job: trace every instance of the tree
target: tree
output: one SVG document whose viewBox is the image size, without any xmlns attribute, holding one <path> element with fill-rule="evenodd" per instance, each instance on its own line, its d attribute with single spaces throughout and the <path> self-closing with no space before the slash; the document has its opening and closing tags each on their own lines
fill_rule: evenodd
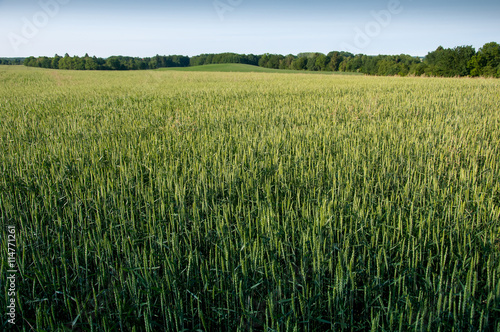
<svg viewBox="0 0 500 332">
<path fill-rule="evenodd" d="M 72 60 L 68 53 L 66 53 L 64 57 L 59 60 L 59 69 L 72 69 Z"/>
<path fill-rule="evenodd" d="M 85 70 L 85 63 L 84 59 L 79 57 L 80 56 L 74 56 L 72 60 L 72 63 L 73 65 L 71 69 L 80 70 Z"/>
<path fill-rule="evenodd" d="M 305 57 L 299 57 L 295 59 L 294 60 L 292 63 L 292 68 L 295 70 L 302 70 L 306 69 L 307 62 L 307 58 Z"/>
<path fill-rule="evenodd" d="M 24 60 L 24 64 L 25 66 L 36 67 L 37 65 L 37 63 L 35 57 L 31 56 L 29 57 Z"/>
<path fill-rule="evenodd" d="M 292 63 L 295 58 L 295 56 L 291 54 L 289 54 L 283 58 L 280 62 L 279 69 L 291 69 L 292 67 Z"/>
<path fill-rule="evenodd" d="M 331 71 L 337 71 L 339 70 L 339 66 L 343 59 L 342 54 L 341 56 L 340 52 L 334 51 L 336 52 L 330 52 L 328 55 L 329 58 L 330 56 L 330 62 L 328 63 L 328 67 L 329 67 Z"/>
<path fill-rule="evenodd" d="M 315 67 L 316 65 L 317 70 L 321 71 L 325 71 L 327 67 L 327 64 L 328 60 L 327 56 L 323 54 L 319 54 L 316 58 Z"/>
<path fill-rule="evenodd" d="M 280 55 L 273 54 L 268 56 L 268 60 L 266 66 L 267 68 L 278 69 L 279 69 L 280 63 L 283 59 L 284 57 L 281 55 Z"/>
<path fill-rule="evenodd" d="M 426 73 L 431 76 L 443 76 L 447 77 L 462 76 L 466 76 L 470 74 L 471 67 L 470 62 L 475 53 L 475 49 L 471 46 L 461 46 L 450 49 L 445 49 L 440 46 L 433 52 L 429 52 L 424 61 L 427 66 Z"/>
<path fill-rule="evenodd" d="M 256 65 L 258 65 L 259 57 L 253 54 L 249 54 L 247 57 L 247 64 L 252 65 L 258 66 Z"/>
<path fill-rule="evenodd" d="M 263 54 L 260 58 L 258 62 L 258 66 L 263 67 L 267 67 L 267 64 L 269 60 L 269 54 Z"/>
<path fill-rule="evenodd" d="M 98 68 L 99 67 L 97 62 L 96 61 L 95 57 L 89 57 L 86 53 L 86 57 L 84 58 L 84 62 L 85 70 L 97 70 Z"/>
<path fill-rule="evenodd" d="M 60 55 L 55 54 L 55 55 L 52 59 L 51 64 L 51 68 L 55 69 L 59 69 L 59 62 L 62 57 L 58 56 Z"/>
<path fill-rule="evenodd" d="M 38 62 L 38 66 L 44 68 L 51 68 L 51 65 L 52 59 L 47 57 L 39 57 L 37 61 Z"/>
<path fill-rule="evenodd" d="M 468 64 L 470 71 L 471 76 L 481 76 L 496 77 L 500 77 L 500 45 L 495 42 L 491 42 L 484 45 L 479 50 L 476 55 L 471 58 Z"/>
<path fill-rule="evenodd" d="M 476 53 L 475 49 L 471 46 L 460 46 L 453 49 L 453 66 L 450 70 L 450 76 L 468 76 L 470 73 L 470 69 L 468 65 L 472 58 Z"/>
<path fill-rule="evenodd" d="M 307 70 L 312 71 L 316 71 L 320 70 L 316 63 L 316 61 L 320 54 L 318 53 L 313 53 L 309 55 L 307 61 Z"/>
<path fill-rule="evenodd" d="M 115 56 L 111 56 L 113 57 L 109 57 L 106 61 L 106 65 L 109 69 L 114 70 L 119 70 L 121 69 L 121 65 L 120 60 Z"/>
<path fill-rule="evenodd" d="M 410 71 L 409 73 L 410 75 L 421 76 L 425 74 L 425 69 L 426 71 L 427 66 L 425 63 L 421 62 L 419 63 L 414 64 L 410 67 Z"/>
<path fill-rule="evenodd" d="M 363 65 L 362 59 L 362 55 L 360 54 L 359 54 L 352 58 L 349 58 L 346 68 L 348 72 L 356 72 L 360 71 Z"/>
</svg>

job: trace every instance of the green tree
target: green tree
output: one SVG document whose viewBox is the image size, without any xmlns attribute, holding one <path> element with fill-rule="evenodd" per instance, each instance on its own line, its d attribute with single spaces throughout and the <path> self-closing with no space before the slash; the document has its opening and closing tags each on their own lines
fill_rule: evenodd
<svg viewBox="0 0 500 332">
<path fill-rule="evenodd" d="M 50 58 L 43 56 L 45 57 L 39 57 L 37 61 L 38 61 L 38 66 L 42 68 L 51 68 L 51 66 L 52 58 Z"/>
<path fill-rule="evenodd" d="M 307 58 L 306 66 L 306 69 L 309 71 L 315 71 L 317 70 L 316 63 L 316 58 L 314 55 Z"/>
<path fill-rule="evenodd" d="M 96 61 L 95 57 L 89 57 L 86 53 L 86 57 L 84 59 L 84 65 L 86 70 L 97 70 L 98 68 L 99 67 L 97 62 Z"/>
<path fill-rule="evenodd" d="M 470 68 L 468 65 L 472 58 L 476 53 L 475 49 L 471 46 L 460 46 L 453 49 L 453 63 L 452 67 L 449 72 L 450 76 L 468 76 L 470 73 Z"/>
<path fill-rule="evenodd" d="M 343 57 L 340 52 L 336 51 L 334 52 L 330 52 L 328 55 L 329 59 L 330 57 L 330 61 L 328 64 L 329 67 L 331 71 L 339 71 L 339 66 L 342 61 L 343 61 Z"/>
<path fill-rule="evenodd" d="M 323 54 L 319 54 L 316 58 L 315 67 L 316 65 L 317 70 L 321 71 L 325 71 L 327 67 L 328 60 L 327 56 Z"/>
<path fill-rule="evenodd" d="M 263 54 L 260 58 L 258 62 L 258 66 L 263 67 L 267 67 L 267 63 L 269 62 L 269 54 Z"/>
<path fill-rule="evenodd" d="M 471 76 L 479 76 L 496 77 L 500 77 L 500 45 L 495 42 L 485 43 L 479 50 L 470 60 L 468 64 L 470 71 Z"/>
<path fill-rule="evenodd" d="M 434 76 L 443 76 L 447 77 L 462 76 L 466 76 L 470 74 L 471 67 L 470 62 L 476 51 L 470 46 L 462 46 L 451 49 L 446 49 L 440 46 L 433 52 L 429 52 L 427 56 L 425 57 L 424 62 L 427 66 L 425 70 L 427 75 Z"/>
<path fill-rule="evenodd" d="M 59 61 L 59 69 L 72 69 L 72 60 L 68 53 L 66 53 L 63 58 L 62 57 Z"/>
<path fill-rule="evenodd" d="M 307 62 L 307 58 L 305 57 L 299 57 L 295 59 L 294 60 L 292 63 L 292 68 L 295 70 L 302 70 L 306 69 Z"/>
<path fill-rule="evenodd" d="M 281 55 L 272 54 L 271 56 L 270 54 L 266 65 L 267 68 L 278 69 L 279 69 L 280 63 L 280 62 L 285 58 Z"/>
<path fill-rule="evenodd" d="M 31 56 L 27 58 L 23 62 L 25 66 L 36 67 L 37 65 L 36 58 L 32 56 Z"/>
<path fill-rule="evenodd" d="M 111 56 L 113 57 L 109 57 L 106 61 L 106 65 L 109 69 L 114 70 L 120 70 L 121 68 L 121 64 L 119 58 L 115 56 Z"/>
<path fill-rule="evenodd" d="M 425 63 L 421 62 L 420 63 L 416 63 L 414 64 L 410 67 L 410 71 L 409 73 L 410 75 L 421 76 L 425 74 L 425 69 L 426 71 L 427 66 Z"/>
<path fill-rule="evenodd" d="M 52 59 L 51 64 L 51 68 L 55 69 L 59 69 L 59 62 L 62 57 L 61 57 L 58 55 L 56 53 Z"/>
<path fill-rule="evenodd" d="M 352 58 L 349 58 L 347 65 L 347 68 L 346 68 L 348 72 L 356 72 L 360 71 L 363 65 L 362 59 L 362 55 L 360 54 L 359 54 Z"/>
<path fill-rule="evenodd" d="M 80 70 L 85 70 L 85 63 L 84 59 L 79 57 L 80 56 L 74 56 L 72 60 L 72 64 L 73 64 L 71 69 Z"/>
</svg>

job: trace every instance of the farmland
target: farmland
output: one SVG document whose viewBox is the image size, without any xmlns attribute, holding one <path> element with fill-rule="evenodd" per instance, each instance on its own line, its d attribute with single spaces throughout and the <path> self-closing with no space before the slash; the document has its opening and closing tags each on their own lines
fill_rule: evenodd
<svg viewBox="0 0 500 332">
<path fill-rule="evenodd" d="M 87 331 L 124 330 L 214 331 L 371 330 L 500 330 L 500 81 L 492 79 L 460 79 L 187 71 L 83 72 L 0 66 L 0 159 L 1 287 L 0 306 L 6 309 L 9 299 L 6 291 L 8 226 L 15 226 L 18 276 L 16 286 L 17 326 L 37 330 L 75 329 Z M 10 324 L 3 314 L 1 330 Z"/>
</svg>

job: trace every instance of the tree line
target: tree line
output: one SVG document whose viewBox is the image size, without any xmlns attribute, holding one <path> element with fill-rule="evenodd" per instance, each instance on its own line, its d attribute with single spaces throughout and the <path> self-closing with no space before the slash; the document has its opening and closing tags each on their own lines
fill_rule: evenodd
<svg viewBox="0 0 500 332">
<path fill-rule="evenodd" d="M 25 66 L 59 69 L 88 70 L 139 70 L 169 67 L 185 67 L 211 64 L 240 63 L 275 69 L 285 69 L 315 71 L 350 72 L 363 73 L 369 75 L 390 76 L 397 75 L 404 76 L 411 75 L 415 76 L 460 77 L 469 76 L 500 77 L 500 45 L 494 41 L 486 44 L 477 51 L 471 46 L 461 46 L 453 48 L 438 47 L 435 51 L 429 52 L 423 59 L 418 57 L 403 54 L 399 55 L 383 55 L 371 56 L 340 51 L 334 51 L 327 54 L 317 53 L 300 53 L 296 55 L 264 54 L 260 55 L 228 53 L 214 54 L 203 54 L 191 57 L 178 55 L 162 56 L 158 55 L 150 58 L 115 56 L 104 59 L 86 55 L 82 57 L 66 55 L 62 57 L 57 55 L 53 57 L 29 57 L 24 60 Z"/>
<path fill-rule="evenodd" d="M 0 65 L 22 65 L 24 62 L 24 58 L 0 58 Z"/>
<path fill-rule="evenodd" d="M 163 56 L 157 56 L 150 58 L 143 58 L 123 56 L 112 56 L 108 58 L 90 57 L 87 53 L 84 57 L 74 56 L 70 56 L 66 53 L 64 57 L 57 55 L 50 57 L 43 56 L 37 58 L 33 57 L 29 57 L 24 60 L 24 66 L 47 68 L 54 69 L 83 70 L 136 70 L 155 69 L 165 67 L 184 67 L 189 66 L 190 57 L 177 55 Z"/>
</svg>

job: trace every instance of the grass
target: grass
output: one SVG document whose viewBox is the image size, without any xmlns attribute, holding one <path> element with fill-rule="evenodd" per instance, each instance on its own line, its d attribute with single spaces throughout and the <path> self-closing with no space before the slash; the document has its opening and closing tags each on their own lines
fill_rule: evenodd
<svg viewBox="0 0 500 332">
<path fill-rule="evenodd" d="M 273 69 L 250 65 L 244 64 L 211 64 L 207 65 L 177 68 L 162 68 L 157 70 L 164 71 L 183 71 L 206 72 L 246 72 L 269 73 L 275 73 L 312 74 L 335 75 L 363 75 L 358 73 L 344 73 L 336 72 L 314 71 L 284 70 L 286 69 Z"/>
<path fill-rule="evenodd" d="M 0 238 L 6 239 L 8 225 L 16 225 L 18 276 L 17 282 L 18 328 L 51 331 L 69 329 L 92 331 L 133 330 L 273 331 L 290 330 L 402 330 L 407 331 L 500 330 L 500 140 L 500 81 L 485 79 L 437 79 L 349 76 L 164 71 L 106 72 L 60 71 L 0 66 Z M 7 247 L 2 240 L 0 274 L 7 275 Z M 5 290 L 0 297 L 0 306 L 5 308 L 9 298 Z M 3 314 L 0 327 L 9 326 Z"/>
</svg>

